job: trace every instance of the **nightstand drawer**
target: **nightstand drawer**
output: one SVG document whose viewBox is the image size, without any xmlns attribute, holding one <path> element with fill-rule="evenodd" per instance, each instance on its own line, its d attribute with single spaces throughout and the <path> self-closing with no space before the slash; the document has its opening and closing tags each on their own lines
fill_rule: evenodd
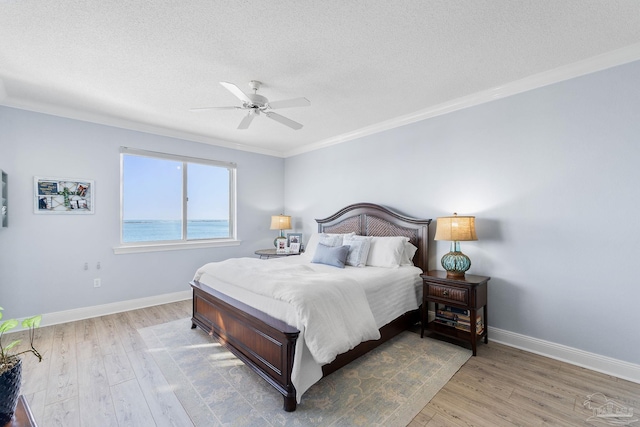
<svg viewBox="0 0 640 427">
<path fill-rule="evenodd" d="M 469 302 L 469 294 L 467 288 L 459 288 L 440 285 L 429 283 L 428 286 L 428 294 L 430 297 L 437 298 L 444 301 L 449 301 L 453 303 L 463 304 L 467 305 Z"/>
</svg>

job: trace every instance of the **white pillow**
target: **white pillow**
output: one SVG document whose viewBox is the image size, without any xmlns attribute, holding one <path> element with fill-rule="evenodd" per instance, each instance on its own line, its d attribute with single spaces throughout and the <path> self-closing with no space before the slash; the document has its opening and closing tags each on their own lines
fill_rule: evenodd
<svg viewBox="0 0 640 427">
<path fill-rule="evenodd" d="M 407 237 L 397 236 L 391 237 L 373 237 L 372 240 L 366 265 L 380 267 L 389 267 L 387 268 L 399 267 L 404 250 L 404 244 L 409 240 Z"/>
<path fill-rule="evenodd" d="M 418 248 L 409 242 L 405 242 L 404 247 L 403 256 L 402 254 L 400 265 L 402 266 L 406 265 L 413 266 L 414 264 L 412 260 L 416 253 Z"/>
<path fill-rule="evenodd" d="M 323 233 L 319 238 L 319 243 L 330 247 L 342 246 L 344 235 L 340 234 L 331 234 Z"/>
<path fill-rule="evenodd" d="M 315 253 L 318 243 L 321 243 L 327 246 L 333 247 L 342 245 L 342 241 L 344 236 L 350 236 L 356 233 L 339 234 L 319 233 L 313 233 L 310 237 L 308 242 L 305 248 L 305 254 L 313 257 Z"/>
<path fill-rule="evenodd" d="M 358 267 L 365 267 L 367 260 L 370 248 L 372 237 L 358 236 L 354 235 L 348 236 L 349 235 L 343 237 L 343 245 L 349 246 L 349 250 L 346 262 L 347 265 Z"/>
</svg>

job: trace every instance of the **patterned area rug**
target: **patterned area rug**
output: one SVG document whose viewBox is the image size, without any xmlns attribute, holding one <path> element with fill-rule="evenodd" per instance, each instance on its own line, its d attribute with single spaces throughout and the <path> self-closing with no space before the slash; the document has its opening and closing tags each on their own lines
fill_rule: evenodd
<svg viewBox="0 0 640 427">
<path fill-rule="evenodd" d="M 304 395 L 295 412 L 289 413 L 282 410 L 283 400 L 281 395 L 199 328 L 193 329 L 189 318 L 139 330 L 161 371 L 196 426 L 406 426 L 470 357 L 471 351 L 455 345 L 427 338 L 421 339 L 418 334 L 407 331 L 313 385 Z"/>
</svg>

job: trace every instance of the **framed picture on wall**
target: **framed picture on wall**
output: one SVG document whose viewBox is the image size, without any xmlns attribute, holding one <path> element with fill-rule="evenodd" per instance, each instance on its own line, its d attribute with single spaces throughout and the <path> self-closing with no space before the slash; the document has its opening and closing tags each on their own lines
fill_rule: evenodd
<svg viewBox="0 0 640 427">
<path fill-rule="evenodd" d="M 54 178 L 40 177 L 36 176 L 34 179 L 34 213 L 39 214 L 92 214 L 95 212 L 94 205 L 94 181 L 90 180 L 63 178 Z"/>
</svg>

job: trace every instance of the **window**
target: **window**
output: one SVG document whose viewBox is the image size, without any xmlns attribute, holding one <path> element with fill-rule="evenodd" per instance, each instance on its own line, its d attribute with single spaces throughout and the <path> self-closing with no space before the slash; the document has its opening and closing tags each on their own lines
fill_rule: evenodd
<svg viewBox="0 0 640 427">
<path fill-rule="evenodd" d="M 165 250 L 171 242 L 183 248 L 185 244 L 227 242 L 235 240 L 235 164 L 203 159 L 192 158 L 121 147 L 121 244 L 127 246 L 138 246 L 161 245 Z"/>
</svg>

